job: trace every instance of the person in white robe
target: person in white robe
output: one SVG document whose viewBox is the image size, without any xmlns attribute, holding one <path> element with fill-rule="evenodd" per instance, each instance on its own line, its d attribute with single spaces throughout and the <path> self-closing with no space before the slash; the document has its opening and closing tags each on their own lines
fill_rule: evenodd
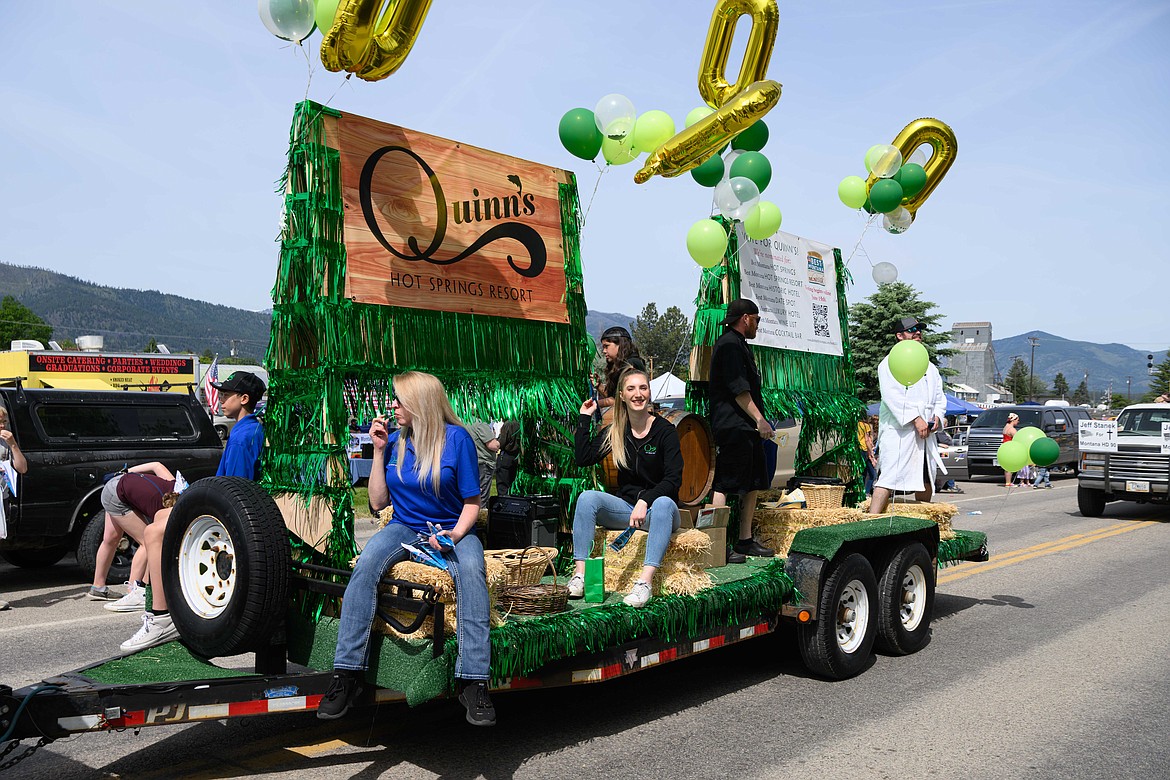
<svg viewBox="0 0 1170 780">
<path fill-rule="evenodd" d="M 924 377 L 908 388 L 895 379 L 890 371 L 887 356 L 878 366 L 881 400 L 879 415 L 879 474 L 876 481 L 869 511 L 874 514 L 885 512 L 894 491 L 914 492 L 918 501 L 927 502 L 932 498 L 936 470 L 941 469 L 945 473 L 934 434 L 944 423 L 946 404 L 942 379 L 936 365 L 928 364 Z M 915 317 L 903 317 L 895 324 L 898 341 L 910 339 L 921 341 L 921 325 Z"/>
</svg>

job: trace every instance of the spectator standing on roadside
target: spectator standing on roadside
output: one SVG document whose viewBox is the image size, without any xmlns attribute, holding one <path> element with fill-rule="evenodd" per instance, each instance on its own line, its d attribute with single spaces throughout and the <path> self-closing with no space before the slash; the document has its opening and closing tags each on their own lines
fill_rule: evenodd
<svg viewBox="0 0 1170 780">
<path fill-rule="evenodd" d="M 234 476 L 256 481 L 260 478 L 260 458 L 264 443 L 263 425 L 253 412 L 266 391 L 265 383 L 251 372 L 238 371 L 233 373 L 224 382 L 212 385 L 220 392 L 220 405 L 224 415 L 235 421 L 226 444 L 216 476 Z"/>
<path fill-rule="evenodd" d="M 1002 430 L 1002 442 L 1008 442 L 1012 440 L 1018 431 L 1016 427 L 1020 419 L 1017 413 L 1011 412 L 1008 416 L 1007 421 Z M 1012 472 L 1004 469 L 1004 487 L 1009 489 L 1012 485 Z"/>
<path fill-rule="evenodd" d="M 1032 486 L 1033 489 L 1048 488 L 1052 488 L 1049 469 L 1042 466 L 1035 466 L 1035 477 Z"/>
<path fill-rule="evenodd" d="M 765 416 L 762 398 L 762 379 L 747 341 L 756 337 L 760 317 L 758 305 L 748 299 L 736 299 L 728 305 L 726 318 L 720 323 L 726 331 L 715 343 L 712 351 L 709 390 L 712 429 L 717 449 L 712 504 L 717 507 L 726 506 L 728 494 L 740 494 L 739 536 L 727 561 L 743 563 L 747 556 L 773 557 L 774 551 L 752 538 L 752 527 L 758 491 L 770 487 L 771 477 L 767 472 L 763 441 L 772 437 L 773 429 Z"/>
<path fill-rule="evenodd" d="M 859 445 L 862 451 L 864 466 L 864 487 L 866 495 L 871 495 L 877 474 L 877 461 L 874 452 L 874 428 L 875 424 L 867 415 L 863 415 L 863 419 L 858 422 L 858 435 Z"/>
<path fill-rule="evenodd" d="M 27 461 L 16 440 L 14 435 L 8 428 L 8 411 L 0 405 L 0 528 L 5 528 L 12 497 L 16 492 L 14 474 L 27 474 L 28 466 Z M 9 609 L 10 605 L 7 601 L 0 599 L 0 611 Z M 6 536 L 6 531 L 0 534 L 0 540 Z"/>
</svg>

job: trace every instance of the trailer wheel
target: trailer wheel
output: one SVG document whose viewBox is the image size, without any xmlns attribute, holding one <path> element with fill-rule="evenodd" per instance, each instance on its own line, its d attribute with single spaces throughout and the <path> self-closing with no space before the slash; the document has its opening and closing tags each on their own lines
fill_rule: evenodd
<svg viewBox="0 0 1170 780">
<path fill-rule="evenodd" d="M 283 619 L 287 607 L 290 546 L 282 516 L 270 496 L 253 482 L 235 477 L 213 477 L 198 481 L 185 491 L 171 513 L 164 536 L 162 553 L 164 590 L 171 616 L 186 646 L 204 657 L 226 656 L 255 650 L 271 636 Z"/>
<path fill-rule="evenodd" d="M 852 552 L 834 567 L 825 580 L 818 606 L 818 618 L 813 624 L 801 624 L 798 629 L 798 641 L 805 666 L 814 673 L 832 679 L 845 679 L 856 675 L 863 671 L 870 658 L 875 636 L 874 608 L 876 604 L 877 585 L 872 567 L 864 556 Z"/>
<path fill-rule="evenodd" d="M 96 556 L 104 535 L 105 519 L 105 511 L 100 509 L 89 517 L 79 539 L 76 551 L 77 561 L 88 579 L 92 579 L 96 569 Z M 124 533 L 116 549 L 114 558 L 106 576 L 108 582 L 119 584 L 129 580 L 132 557 L 140 545 L 129 536 Z"/>
<path fill-rule="evenodd" d="M 921 650 L 929 640 L 935 593 L 934 567 L 926 548 L 920 543 L 915 542 L 898 550 L 885 567 L 880 577 L 878 589 L 879 594 L 876 645 L 881 651 L 896 655 L 907 655 Z"/>
<path fill-rule="evenodd" d="M 1078 486 L 1077 498 L 1079 509 L 1083 517 L 1099 517 L 1103 515 L 1107 503 L 1104 491 L 1100 491 Z"/>
</svg>

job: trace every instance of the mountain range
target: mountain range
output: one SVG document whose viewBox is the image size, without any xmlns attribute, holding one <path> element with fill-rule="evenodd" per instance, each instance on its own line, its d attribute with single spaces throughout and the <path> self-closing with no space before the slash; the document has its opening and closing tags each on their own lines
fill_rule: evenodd
<svg viewBox="0 0 1170 780">
<path fill-rule="evenodd" d="M 55 340 L 90 335 L 103 335 L 107 351 L 140 351 L 153 339 L 173 351 L 201 353 L 207 349 L 226 357 L 234 346 L 239 357 L 260 364 L 269 339 L 270 311 L 252 312 L 160 292 L 107 287 L 43 269 L 0 263 L 0 295 L 12 295 L 53 327 Z M 1129 378 L 1129 390 L 1135 398 L 1148 390 L 1147 353 L 1124 345 L 1075 341 L 1038 330 L 992 341 L 1000 373 L 1006 374 L 1015 355 L 1030 363 L 1032 352 L 1029 337 L 1039 338 L 1035 353 L 1035 375 L 1050 386 L 1056 373 L 1061 372 L 1074 390 L 1087 373 L 1089 389 L 1098 392 L 1112 385 L 1114 395 L 1125 395 Z M 605 329 L 614 326 L 631 327 L 634 315 L 587 310 L 586 329 L 596 340 Z M 1154 353 L 1155 364 L 1167 358 L 1167 351 Z"/>
</svg>

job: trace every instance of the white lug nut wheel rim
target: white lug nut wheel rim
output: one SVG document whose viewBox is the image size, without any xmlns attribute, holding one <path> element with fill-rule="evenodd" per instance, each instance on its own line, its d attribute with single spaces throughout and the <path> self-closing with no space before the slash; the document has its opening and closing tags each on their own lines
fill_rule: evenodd
<svg viewBox="0 0 1170 780">
<path fill-rule="evenodd" d="M 925 610 L 927 590 L 926 577 L 924 572 L 919 565 L 911 565 L 904 574 L 902 580 L 899 604 L 899 618 L 904 629 L 911 632 L 917 629 L 923 619 Z"/>
<path fill-rule="evenodd" d="M 841 594 L 837 609 L 836 633 L 838 645 L 844 653 L 855 653 L 860 647 L 866 634 L 870 616 L 869 593 L 860 581 L 854 580 L 846 585 Z"/>
<path fill-rule="evenodd" d="M 221 614 L 231 600 L 236 584 L 236 559 L 232 539 L 226 528 L 217 518 L 205 515 L 196 519 L 187 530 L 182 540 L 179 555 L 179 577 L 181 590 L 186 603 L 195 614 L 205 619 L 211 619 Z"/>
</svg>

